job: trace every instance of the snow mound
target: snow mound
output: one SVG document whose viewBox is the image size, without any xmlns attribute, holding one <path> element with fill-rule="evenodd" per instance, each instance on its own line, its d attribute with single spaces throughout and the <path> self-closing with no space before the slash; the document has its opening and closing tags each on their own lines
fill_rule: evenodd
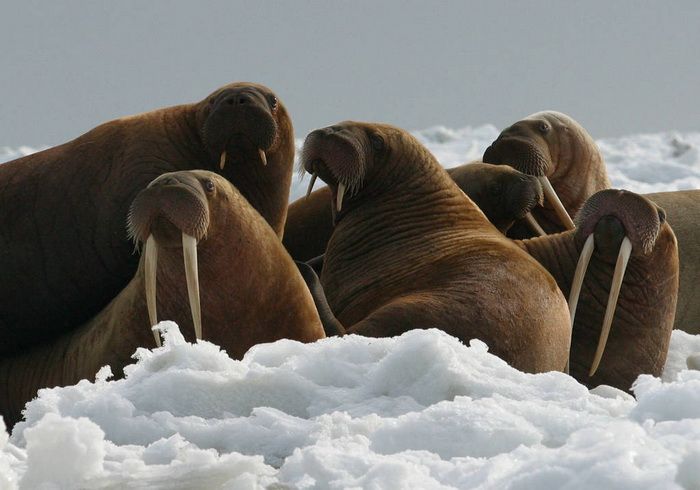
<svg viewBox="0 0 700 490">
<path fill-rule="evenodd" d="M 640 377 L 635 387 L 636 399 L 610 387 L 589 391 L 564 373 L 526 374 L 511 368 L 475 339 L 467 346 L 439 330 L 415 330 L 395 338 L 373 339 L 356 336 L 329 338 L 309 345 L 287 340 L 254 346 L 241 361 L 231 360 L 219 347 L 207 342 L 187 343 L 173 322 L 163 322 L 164 346 L 153 350 L 139 349 L 123 380 L 109 380 L 109 369 L 101 370 L 94 383 L 84 380 L 74 386 L 40 390 L 38 398 L 26 405 L 26 421 L 17 425 L 9 441 L 4 430 L 0 435 L 0 482 L 8 488 L 38 488 L 50 482 L 60 488 L 102 488 L 112 486 L 152 488 L 370 488 L 694 488 L 700 481 L 700 372 L 681 370 L 667 383 L 649 376 Z"/>
</svg>

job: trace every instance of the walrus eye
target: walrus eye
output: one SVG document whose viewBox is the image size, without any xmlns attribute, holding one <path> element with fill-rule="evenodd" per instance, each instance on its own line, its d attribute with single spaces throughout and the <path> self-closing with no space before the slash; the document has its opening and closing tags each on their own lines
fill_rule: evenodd
<svg viewBox="0 0 700 490">
<path fill-rule="evenodd" d="M 269 98 L 269 101 L 270 107 L 272 111 L 276 110 L 278 105 L 278 101 L 276 97 L 273 95 L 272 94 Z"/>
<path fill-rule="evenodd" d="M 665 211 L 661 208 L 658 208 L 658 213 L 660 224 L 661 224 L 665 223 L 666 219 L 666 215 Z"/>
<path fill-rule="evenodd" d="M 546 122 L 542 122 L 539 127 L 540 132 L 544 134 L 548 133 L 549 132 L 551 128 L 549 124 Z"/>
<path fill-rule="evenodd" d="M 215 187 L 214 183 L 210 180 L 206 180 L 204 183 L 204 187 L 206 191 L 210 193 L 214 191 Z"/>
<path fill-rule="evenodd" d="M 371 134 L 370 139 L 372 146 L 375 151 L 382 151 L 384 148 L 384 141 L 382 137 L 377 134 Z"/>
</svg>

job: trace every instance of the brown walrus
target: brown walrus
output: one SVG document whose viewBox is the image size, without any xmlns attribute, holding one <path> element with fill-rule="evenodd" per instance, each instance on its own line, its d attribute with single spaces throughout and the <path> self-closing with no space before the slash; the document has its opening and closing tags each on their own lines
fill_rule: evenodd
<svg viewBox="0 0 700 490">
<path fill-rule="evenodd" d="M 477 207 L 455 184 L 431 154 L 409 133 L 388 125 L 351 122 L 342 123 L 309 133 L 302 152 L 302 162 L 306 171 L 317 175 L 329 185 L 336 226 L 327 247 L 321 280 L 332 311 L 349 332 L 369 336 L 393 336 L 413 328 L 439 328 L 465 341 L 475 337 L 487 342 L 491 350 L 519 369 L 534 372 L 564 369 L 570 340 L 569 314 L 565 299 L 551 275 L 531 257 L 497 230 Z"/>
<path fill-rule="evenodd" d="M 521 219 L 537 205 L 542 203 L 542 188 L 536 177 L 523 174 L 508 166 L 485 164 L 481 162 L 471 162 L 448 170 L 448 174 L 484 213 L 491 223 L 505 234 L 517 219 Z M 283 241 L 286 248 L 296 260 L 306 261 L 323 254 L 333 230 L 333 222 L 330 201 L 330 189 L 325 186 L 295 201 L 289 206 Z"/>
<path fill-rule="evenodd" d="M 678 249 L 674 233 L 666 221 L 664 211 L 643 196 L 626 191 L 609 189 L 593 194 L 576 217 L 577 230 L 517 242 L 543 265 L 555 278 L 562 291 L 568 298 L 574 319 L 571 354 L 570 374 L 587 386 L 605 384 L 629 391 L 634 380 L 641 374 L 660 375 L 664 366 L 673 325 L 678 289 Z"/>
<path fill-rule="evenodd" d="M 497 138 L 484 152 L 483 162 L 509 165 L 524 173 L 540 177 L 545 191 L 545 207 L 533 209 L 533 214 L 543 229 L 549 233 L 573 228 L 573 222 L 570 217 L 575 215 L 591 195 L 600 190 L 610 188 L 610 182 L 606 173 L 603 158 L 595 142 L 585 129 L 572 118 L 560 112 L 546 111 L 533 114 L 515 123 L 502 131 Z M 531 232 L 521 227 L 514 229 L 510 235 L 517 238 L 530 236 Z"/>
<path fill-rule="evenodd" d="M 173 320 L 179 324 L 185 337 L 193 341 L 196 335 L 222 346 L 232 358 L 240 358 L 253 345 L 285 338 L 308 342 L 325 337 L 312 298 L 296 266 L 283 247 L 275 233 L 234 186 L 221 176 L 204 171 L 170 173 L 160 176 L 135 197 L 130 214 L 130 230 L 134 239 L 147 247 L 134 277 L 109 305 L 86 324 L 50 342 L 5 356 L 0 361 L 0 412 L 11 425 L 18 420 L 23 406 L 42 387 L 72 384 L 83 378 L 91 378 L 101 366 L 109 364 L 116 375 L 120 374 L 138 346 L 155 346 L 150 326 L 157 318 Z"/>
<path fill-rule="evenodd" d="M 585 129 L 570 117 L 560 113 L 550 111 L 535 114 L 506 128 L 485 152 L 484 160 L 499 164 L 506 164 L 526 173 L 548 178 L 566 210 L 572 216 L 576 215 L 584 201 L 597 191 L 611 187 L 604 160 L 597 146 Z M 668 220 L 677 238 L 679 253 L 679 289 L 674 328 L 695 334 L 700 333 L 700 303 L 695 290 L 700 271 L 700 242 L 697 238 L 697 227 L 700 222 L 700 190 L 651 193 L 644 195 L 666 211 Z M 536 208 L 533 213 L 546 231 L 553 233 L 567 229 L 549 210 Z M 529 230 L 522 226 L 512 230 L 519 237 L 533 236 Z"/>
<path fill-rule="evenodd" d="M 235 83 L 220 88 L 198 103 L 170 107 L 108 122 L 65 144 L 0 165 L 0 340 L 0 354 L 15 352 L 79 325 L 95 315 L 125 286 L 136 270 L 138 259 L 126 234 L 127 211 L 136 194 L 157 176 L 167 172 L 199 168 L 214 170 L 232 182 L 278 233 L 282 234 L 293 167 L 293 130 L 286 109 L 273 93 L 263 86 L 249 83 Z"/>
</svg>

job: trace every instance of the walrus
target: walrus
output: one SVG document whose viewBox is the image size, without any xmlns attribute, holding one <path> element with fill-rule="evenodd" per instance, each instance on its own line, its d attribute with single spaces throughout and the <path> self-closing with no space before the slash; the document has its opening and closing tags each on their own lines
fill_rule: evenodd
<svg viewBox="0 0 700 490">
<path fill-rule="evenodd" d="M 483 161 L 487 163 L 508 165 L 524 173 L 540 177 L 546 196 L 545 207 L 533 209 L 533 215 L 542 228 L 548 233 L 557 232 L 563 229 L 573 229 L 572 218 L 581 208 L 586 200 L 597 191 L 611 187 L 605 168 L 604 160 L 594 140 L 580 124 L 566 114 L 553 111 L 543 111 L 531 115 L 504 129 L 497 138 L 484 152 Z M 531 232 L 523 227 L 513 227 L 510 237 L 521 238 L 532 236 Z"/>
<path fill-rule="evenodd" d="M 331 309 L 347 332 L 373 337 L 394 336 L 413 328 L 439 328 L 464 341 L 475 337 L 485 341 L 492 351 L 519 369 L 530 373 L 565 369 L 570 339 L 569 314 L 566 302 L 553 277 L 527 253 L 500 233 L 486 218 L 482 211 L 461 191 L 426 148 L 407 132 L 389 125 L 347 121 L 310 133 L 306 138 L 300 159 L 304 169 L 327 183 L 331 193 L 331 211 L 336 224 L 327 247 L 321 281 Z"/>
<path fill-rule="evenodd" d="M 641 374 L 660 376 L 665 363 L 675 316 L 679 274 L 678 248 L 675 235 L 663 209 L 645 197 L 626 191 L 608 189 L 596 193 L 588 199 L 576 217 L 576 230 L 516 242 L 541 263 L 554 277 L 563 293 L 568 297 L 573 325 L 570 372 L 578 381 L 590 387 L 605 384 L 629 391 L 635 379 Z"/>
<path fill-rule="evenodd" d="M 213 170 L 232 182 L 281 238 L 285 219 L 294 157 L 292 124 L 284 106 L 272 91 L 260 85 L 249 83 L 233 83 L 215 91 L 200 102 L 161 109 L 108 122 L 65 144 L 0 165 L 0 331 L 0 354 L 15 352 L 59 334 L 88 320 L 107 305 L 134 275 L 138 262 L 125 228 L 128 209 L 136 194 L 157 176 L 170 171 L 197 169 Z"/>
<path fill-rule="evenodd" d="M 552 187 L 569 215 L 575 216 L 581 208 L 581 204 L 597 191 L 611 187 L 602 154 L 586 130 L 569 116 L 555 112 L 549 111 L 534 114 L 506 128 L 484 153 L 483 160 L 498 164 L 506 164 L 521 171 L 549 179 Z M 697 280 L 700 275 L 700 244 L 696 231 L 700 218 L 700 190 L 689 190 L 646 194 L 645 196 L 666 211 L 667 219 L 677 238 L 679 254 L 679 288 L 674 327 L 693 334 L 700 333 L 700 302 L 695 291 Z M 552 211 L 536 208 L 532 213 L 548 233 L 556 233 L 567 229 L 563 223 L 552 216 Z M 510 234 L 523 238 L 534 235 L 528 228 L 515 226 Z"/>
<path fill-rule="evenodd" d="M 477 160 L 457 167 L 447 169 L 448 174 L 484 213 L 491 223 L 504 235 L 516 220 L 522 219 L 536 206 L 542 204 L 543 197 L 541 185 L 536 177 L 524 174 L 508 166 L 486 164 Z M 333 224 L 330 200 L 330 189 L 325 186 L 295 201 L 289 206 L 283 241 L 286 248 L 296 260 L 307 261 L 323 254 L 333 230 Z M 310 183 L 309 192 L 314 183 Z"/>
<path fill-rule="evenodd" d="M 287 338 L 309 343 L 325 336 L 312 298 L 295 264 L 282 245 L 276 233 L 235 187 L 220 175 L 206 171 L 182 171 L 161 175 L 135 197 L 129 213 L 129 234 L 145 249 L 134 277 L 106 308 L 82 326 L 46 343 L 3 356 L 0 362 L 0 411 L 10 424 L 16 422 L 25 403 L 33 397 L 38 388 L 71 384 L 94 375 L 101 366 L 110 365 L 114 374 L 119 377 L 137 347 L 155 347 L 156 343 L 150 328 L 159 318 L 177 321 L 186 339 L 204 338 L 221 346 L 231 357 L 239 359 L 252 345 Z"/>
</svg>

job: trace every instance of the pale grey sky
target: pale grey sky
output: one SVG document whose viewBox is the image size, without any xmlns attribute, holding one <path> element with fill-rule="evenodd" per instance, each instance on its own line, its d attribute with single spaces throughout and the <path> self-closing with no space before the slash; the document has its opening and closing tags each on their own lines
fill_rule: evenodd
<svg viewBox="0 0 700 490">
<path fill-rule="evenodd" d="M 0 11 L 0 146 L 55 144 L 67 141 L 100 123 L 119 116 L 201 99 L 220 85 L 237 80 L 257 81 L 275 90 L 290 110 L 298 138 L 315 128 L 346 119 L 385 121 L 413 130 L 439 124 L 455 127 L 488 123 L 503 127 L 533 112 L 550 108 L 566 112 L 581 122 L 596 137 L 666 130 L 700 130 L 700 2 L 694 0 L 669 2 L 633 1 L 490 1 L 476 2 L 398 1 L 170 1 L 53 1 L 1 0 Z"/>
</svg>

